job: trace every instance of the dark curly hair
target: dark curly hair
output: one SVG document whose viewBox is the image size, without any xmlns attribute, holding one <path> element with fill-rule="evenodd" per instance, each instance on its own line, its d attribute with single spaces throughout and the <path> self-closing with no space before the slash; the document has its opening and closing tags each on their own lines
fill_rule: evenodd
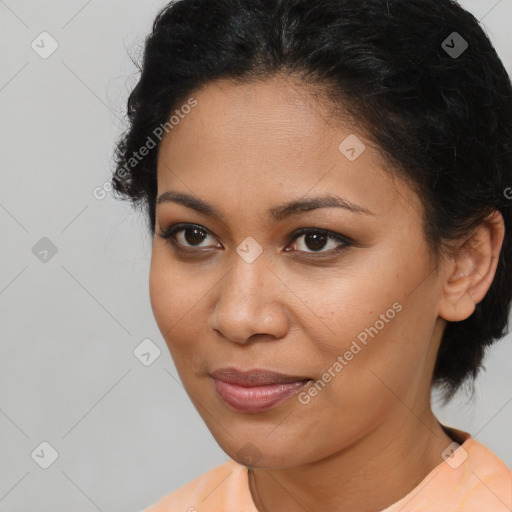
<svg viewBox="0 0 512 512">
<path fill-rule="evenodd" d="M 473 383 L 481 366 L 486 347 L 506 334 L 512 289 L 512 227 L 511 192 L 512 154 L 512 85 L 504 66 L 476 18 L 453 0 L 176 0 L 161 10 L 155 19 L 151 35 L 146 38 L 140 79 L 127 100 L 129 129 L 117 140 L 112 184 L 115 195 L 144 210 L 152 236 L 155 232 L 158 144 L 164 131 L 171 130 L 170 117 L 196 90 L 221 77 L 245 84 L 283 73 L 318 91 L 330 103 L 332 114 L 352 120 L 381 153 L 390 173 L 396 173 L 411 185 L 423 202 L 425 237 L 436 256 L 449 242 L 467 237 L 492 211 L 499 211 L 504 219 L 506 233 L 495 278 L 488 292 L 470 317 L 461 322 L 448 322 L 439 348 L 432 384 L 442 389 L 445 404 L 468 379 Z"/>
</svg>

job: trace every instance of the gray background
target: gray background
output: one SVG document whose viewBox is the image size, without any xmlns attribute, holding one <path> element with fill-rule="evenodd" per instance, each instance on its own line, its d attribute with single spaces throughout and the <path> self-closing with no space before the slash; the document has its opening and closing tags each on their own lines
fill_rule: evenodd
<svg viewBox="0 0 512 512">
<path fill-rule="evenodd" d="M 94 198 L 93 190 L 109 181 L 114 141 L 124 128 L 123 119 L 126 97 L 138 78 L 128 53 L 138 56 L 161 1 L 109 0 L 54 0 L 42 2 L 23 0 L 0 0 L 0 42 L 3 54 L 0 69 L 0 137 L 1 151 L 0 226 L 2 237 L 0 248 L 0 512 L 51 512 L 138 511 L 157 501 L 161 496 L 227 460 L 183 391 L 165 344 L 153 318 L 149 300 L 148 281 L 151 241 L 145 233 L 145 219 L 109 194 L 102 200 Z M 512 467 L 512 445 L 509 439 L 512 422 L 512 346 L 510 336 L 493 347 L 486 360 L 486 371 L 478 378 L 475 402 L 468 402 L 463 392 L 445 409 L 435 404 L 440 421 L 470 432 Z M 481 20 L 510 74 L 512 67 L 512 0 L 474 0 L 461 3 Z M 46 30 L 60 45 L 53 55 L 44 60 L 30 46 Z M 134 356 L 134 349 L 147 338 L 162 352 L 149 367 Z M 46 440 L 59 454 L 47 470 L 39 466 L 52 457 L 50 450 L 39 445 Z"/>
</svg>

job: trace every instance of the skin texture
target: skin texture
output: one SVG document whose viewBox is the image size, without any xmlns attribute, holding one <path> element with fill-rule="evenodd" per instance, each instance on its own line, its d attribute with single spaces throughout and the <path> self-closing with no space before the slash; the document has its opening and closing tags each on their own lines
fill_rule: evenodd
<svg viewBox="0 0 512 512">
<path fill-rule="evenodd" d="M 240 86 L 224 80 L 210 84 L 193 95 L 199 104 L 163 139 L 158 155 L 158 196 L 169 190 L 189 194 L 212 203 L 222 214 L 222 220 L 173 202 L 158 203 L 150 275 L 150 297 L 155 319 L 171 353 L 185 389 L 221 448 L 242 465 L 246 459 L 238 452 L 250 443 L 258 450 L 249 484 L 253 498 L 260 511 L 298 510 L 378 511 L 401 499 L 443 460 L 441 453 L 452 443 L 432 414 L 430 402 L 431 376 L 445 322 L 466 319 L 484 296 L 493 279 L 504 232 L 501 215 L 490 217 L 466 244 L 436 262 L 424 239 L 420 199 L 404 182 L 385 171 L 377 149 L 353 125 L 328 123 L 328 107 L 317 102 L 307 89 L 281 76 L 260 83 Z M 318 380 L 345 353 L 361 332 L 373 325 L 397 302 L 401 309 L 306 406 L 294 396 L 273 409 L 256 413 L 235 412 L 219 398 L 208 372 L 231 365 L 241 369 L 262 368 Z M 338 208 L 321 208 L 277 221 L 267 216 L 266 211 L 287 201 L 334 194 L 373 212 L 367 215 Z M 304 235 L 290 238 L 298 228 L 324 229 L 349 237 L 355 243 L 325 257 L 321 255 L 344 244 L 328 239 L 316 246 Z M 180 252 L 160 236 L 164 230 L 178 223 L 198 224 L 208 231 L 203 240 L 181 230 L 175 237 L 185 250 Z M 349 134 L 356 134 L 367 149 L 352 163 L 337 148 Z M 250 235 L 264 252 L 250 265 L 235 250 Z"/>
</svg>

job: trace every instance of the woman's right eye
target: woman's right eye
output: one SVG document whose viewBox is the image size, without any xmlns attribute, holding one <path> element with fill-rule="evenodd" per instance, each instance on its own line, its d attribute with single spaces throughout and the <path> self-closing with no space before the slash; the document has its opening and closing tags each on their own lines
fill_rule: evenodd
<svg viewBox="0 0 512 512">
<path fill-rule="evenodd" d="M 192 248 L 205 248 L 218 247 L 219 243 L 215 246 L 201 245 L 209 237 L 209 231 L 202 226 L 189 224 L 177 224 L 166 229 L 163 233 L 159 234 L 161 238 L 176 246 L 185 250 Z"/>
</svg>

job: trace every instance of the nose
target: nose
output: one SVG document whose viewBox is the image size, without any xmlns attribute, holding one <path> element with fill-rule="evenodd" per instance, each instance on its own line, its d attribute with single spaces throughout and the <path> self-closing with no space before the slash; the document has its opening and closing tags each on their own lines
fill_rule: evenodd
<svg viewBox="0 0 512 512">
<path fill-rule="evenodd" d="M 218 294 L 215 307 L 208 321 L 210 328 L 229 341 L 240 344 L 246 344 L 263 337 L 271 339 L 279 339 L 285 336 L 289 328 L 289 319 L 286 312 L 285 301 L 288 292 L 285 287 L 269 266 L 265 258 L 261 256 L 252 263 L 248 263 L 237 255 L 234 258 L 233 267 L 222 280 L 218 288 Z"/>
</svg>

